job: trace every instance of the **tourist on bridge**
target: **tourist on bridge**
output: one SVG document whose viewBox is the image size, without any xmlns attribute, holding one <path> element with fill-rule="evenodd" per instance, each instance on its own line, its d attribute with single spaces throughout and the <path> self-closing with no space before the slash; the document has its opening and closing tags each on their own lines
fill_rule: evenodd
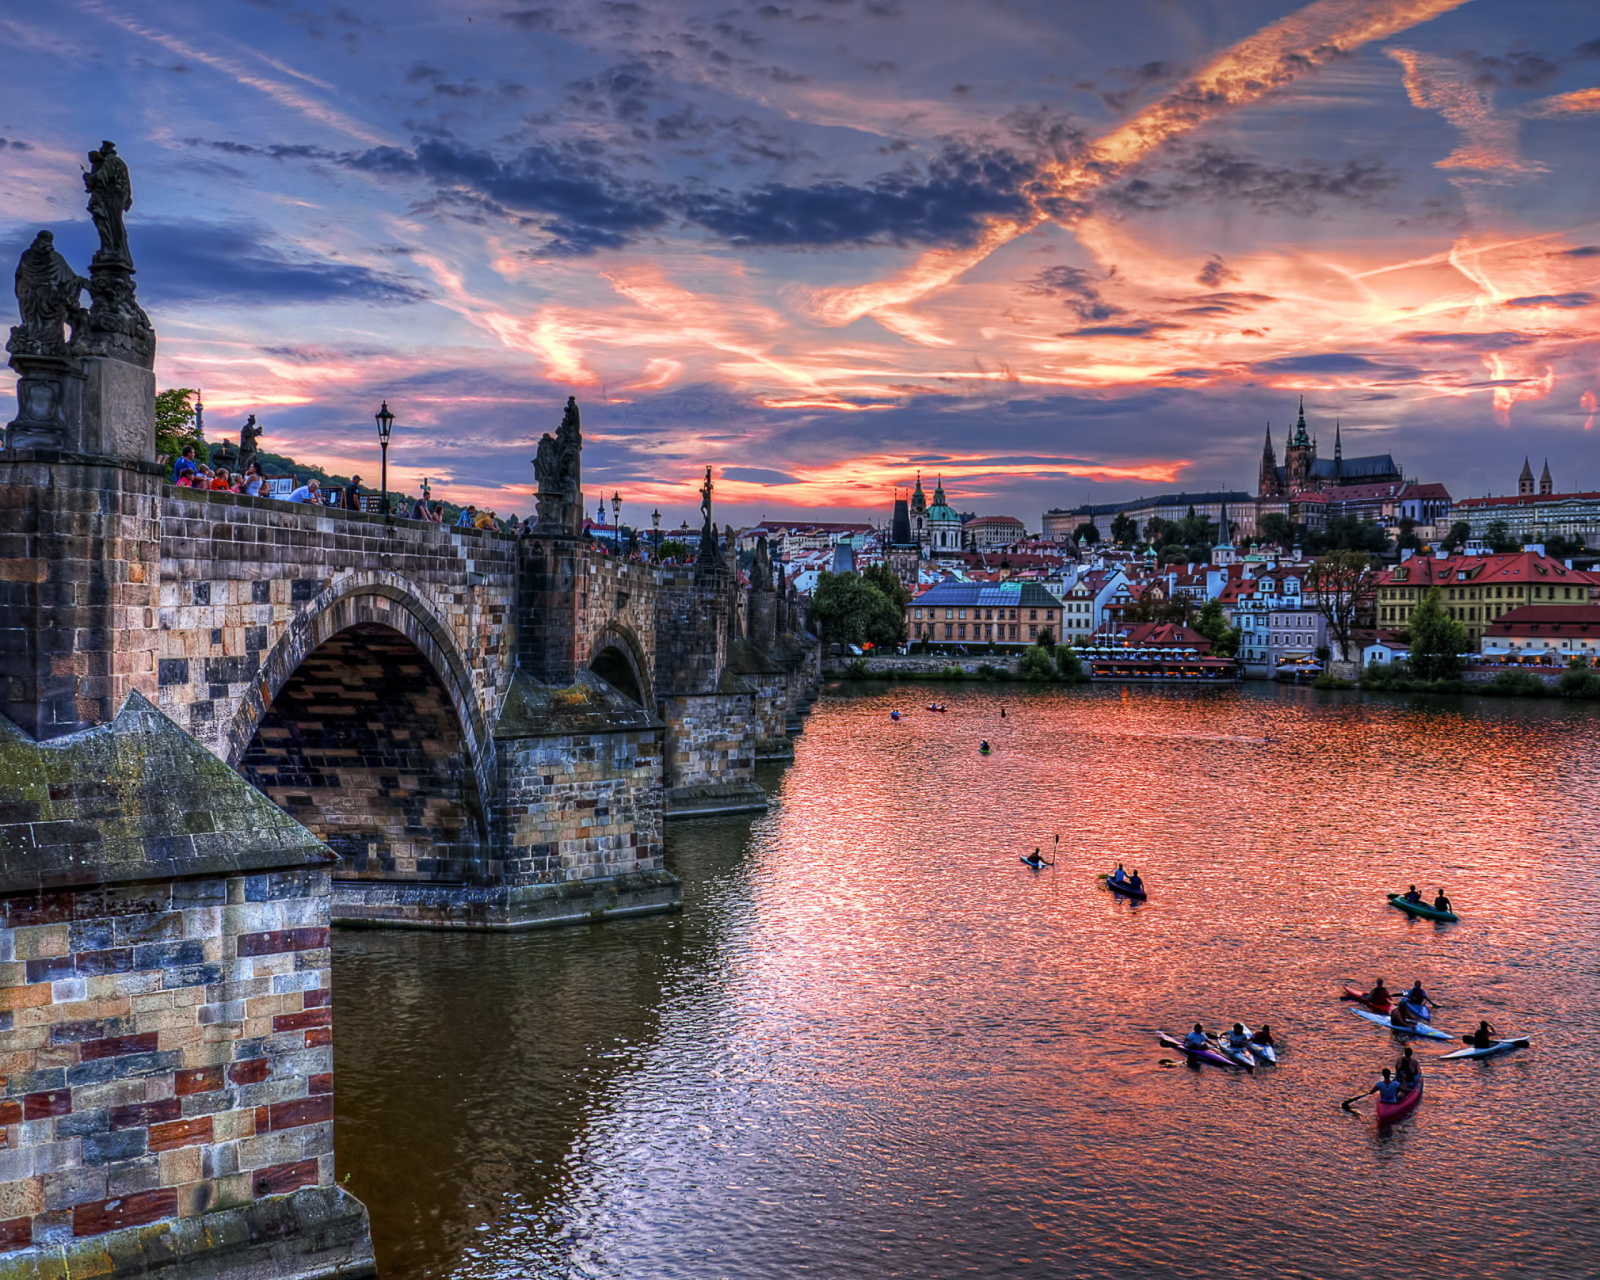
<svg viewBox="0 0 1600 1280">
<path fill-rule="evenodd" d="M 473 505 L 469 505 L 462 510 L 455 523 L 455 527 L 462 528 L 471 528 L 475 526 L 477 508 Z"/>
<path fill-rule="evenodd" d="M 192 486 L 195 478 L 200 472 L 195 460 L 195 447 L 191 445 L 184 445 L 179 455 L 174 461 L 171 483 L 178 485 Z"/>
<path fill-rule="evenodd" d="M 250 496 L 260 496 L 265 484 L 265 478 L 257 464 L 252 462 L 240 480 L 238 492 Z"/>
<path fill-rule="evenodd" d="M 288 501 L 302 503 L 321 504 L 322 500 L 320 482 L 313 476 L 303 485 L 293 490 L 288 496 Z"/>
<path fill-rule="evenodd" d="M 353 475 L 349 483 L 345 488 L 341 496 L 340 506 L 347 510 L 356 511 L 362 511 L 361 479 L 360 475 Z"/>
</svg>

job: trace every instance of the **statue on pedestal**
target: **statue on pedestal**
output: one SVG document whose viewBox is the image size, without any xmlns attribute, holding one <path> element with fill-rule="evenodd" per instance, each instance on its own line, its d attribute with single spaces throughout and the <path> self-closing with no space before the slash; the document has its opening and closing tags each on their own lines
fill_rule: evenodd
<svg viewBox="0 0 1600 1280">
<path fill-rule="evenodd" d="M 67 355 L 78 330 L 87 323 L 87 311 L 79 304 L 80 294 L 90 284 L 74 270 L 54 247 L 53 233 L 41 229 L 30 247 L 22 255 L 15 275 L 15 290 L 22 324 L 13 329 L 6 349 L 14 353 Z M 72 339 L 63 334 L 66 325 L 73 327 Z"/>
<path fill-rule="evenodd" d="M 255 415 L 251 414 L 241 428 L 236 470 L 242 474 L 248 471 L 249 467 L 256 462 L 258 453 L 257 443 L 263 432 L 257 424 Z"/>
<path fill-rule="evenodd" d="M 700 491 L 703 522 L 697 557 L 697 564 L 714 564 L 719 558 L 718 536 L 712 516 L 712 497 L 713 491 L 712 468 L 707 466 L 704 481 Z"/>
<path fill-rule="evenodd" d="M 544 532 L 556 532 L 576 536 L 582 528 L 581 491 L 581 460 L 582 440 L 579 409 L 574 396 L 569 396 L 560 425 L 555 434 L 544 433 L 538 445 L 534 462 L 537 496 L 537 530 Z"/>
<path fill-rule="evenodd" d="M 124 216 L 132 207 L 131 175 L 126 164 L 117 153 L 114 142 L 103 141 L 100 149 L 87 153 L 92 167 L 82 175 L 84 186 L 89 195 L 88 210 L 99 233 L 101 245 L 90 264 L 103 259 L 120 261 L 132 267 Z"/>
</svg>

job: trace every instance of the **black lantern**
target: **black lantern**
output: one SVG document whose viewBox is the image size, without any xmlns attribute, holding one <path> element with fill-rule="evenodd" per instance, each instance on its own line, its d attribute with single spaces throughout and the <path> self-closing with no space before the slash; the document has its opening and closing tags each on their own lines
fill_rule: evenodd
<svg viewBox="0 0 1600 1280">
<path fill-rule="evenodd" d="M 620 514 L 621 500 L 618 492 L 614 491 L 611 502 L 613 517 L 614 539 L 614 547 L 619 555 L 621 548 L 620 537 L 621 533 L 620 524 Z"/>
<path fill-rule="evenodd" d="M 654 553 L 655 559 L 659 560 L 661 536 L 660 531 L 661 513 L 657 507 L 652 513 Z"/>
<path fill-rule="evenodd" d="M 387 494 L 387 451 L 390 441 L 395 416 L 388 409 L 385 399 L 375 417 L 381 449 L 381 463 L 380 484 L 381 490 L 380 509 L 383 514 L 387 515 L 389 511 L 389 502 Z"/>
</svg>

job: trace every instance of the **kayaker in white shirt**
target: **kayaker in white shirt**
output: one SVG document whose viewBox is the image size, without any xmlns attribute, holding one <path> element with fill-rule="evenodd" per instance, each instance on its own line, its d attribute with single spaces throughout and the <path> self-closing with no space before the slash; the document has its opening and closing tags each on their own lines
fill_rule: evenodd
<svg viewBox="0 0 1600 1280">
<path fill-rule="evenodd" d="M 1210 1039 L 1204 1032 L 1202 1024 L 1195 1023 L 1192 1031 L 1185 1036 L 1183 1043 L 1185 1048 L 1200 1050 L 1212 1047 Z"/>
</svg>

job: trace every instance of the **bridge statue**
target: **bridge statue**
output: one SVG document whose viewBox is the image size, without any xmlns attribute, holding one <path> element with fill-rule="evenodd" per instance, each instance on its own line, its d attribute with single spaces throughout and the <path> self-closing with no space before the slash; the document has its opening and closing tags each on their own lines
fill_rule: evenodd
<svg viewBox="0 0 1600 1280">
<path fill-rule="evenodd" d="M 88 210 L 99 234 L 101 245 L 94 258 L 131 262 L 124 216 L 133 207 L 131 177 L 126 164 L 118 154 L 114 142 L 104 140 L 100 149 L 87 153 L 92 167 L 82 175 L 84 186 L 89 195 Z"/>
<path fill-rule="evenodd" d="M 258 442 L 263 432 L 257 424 L 256 415 L 250 414 L 241 429 L 236 468 L 241 475 L 247 472 L 250 466 L 258 460 Z"/>
<path fill-rule="evenodd" d="M 534 461 L 537 497 L 536 529 L 542 533 L 563 533 L 575 536 L 582 531 L 581 458 L 582 440 L 579 409 L 574 396 L 569 396 L 556 434 L 545 433 L 540 440 Z"/>
</svg>

